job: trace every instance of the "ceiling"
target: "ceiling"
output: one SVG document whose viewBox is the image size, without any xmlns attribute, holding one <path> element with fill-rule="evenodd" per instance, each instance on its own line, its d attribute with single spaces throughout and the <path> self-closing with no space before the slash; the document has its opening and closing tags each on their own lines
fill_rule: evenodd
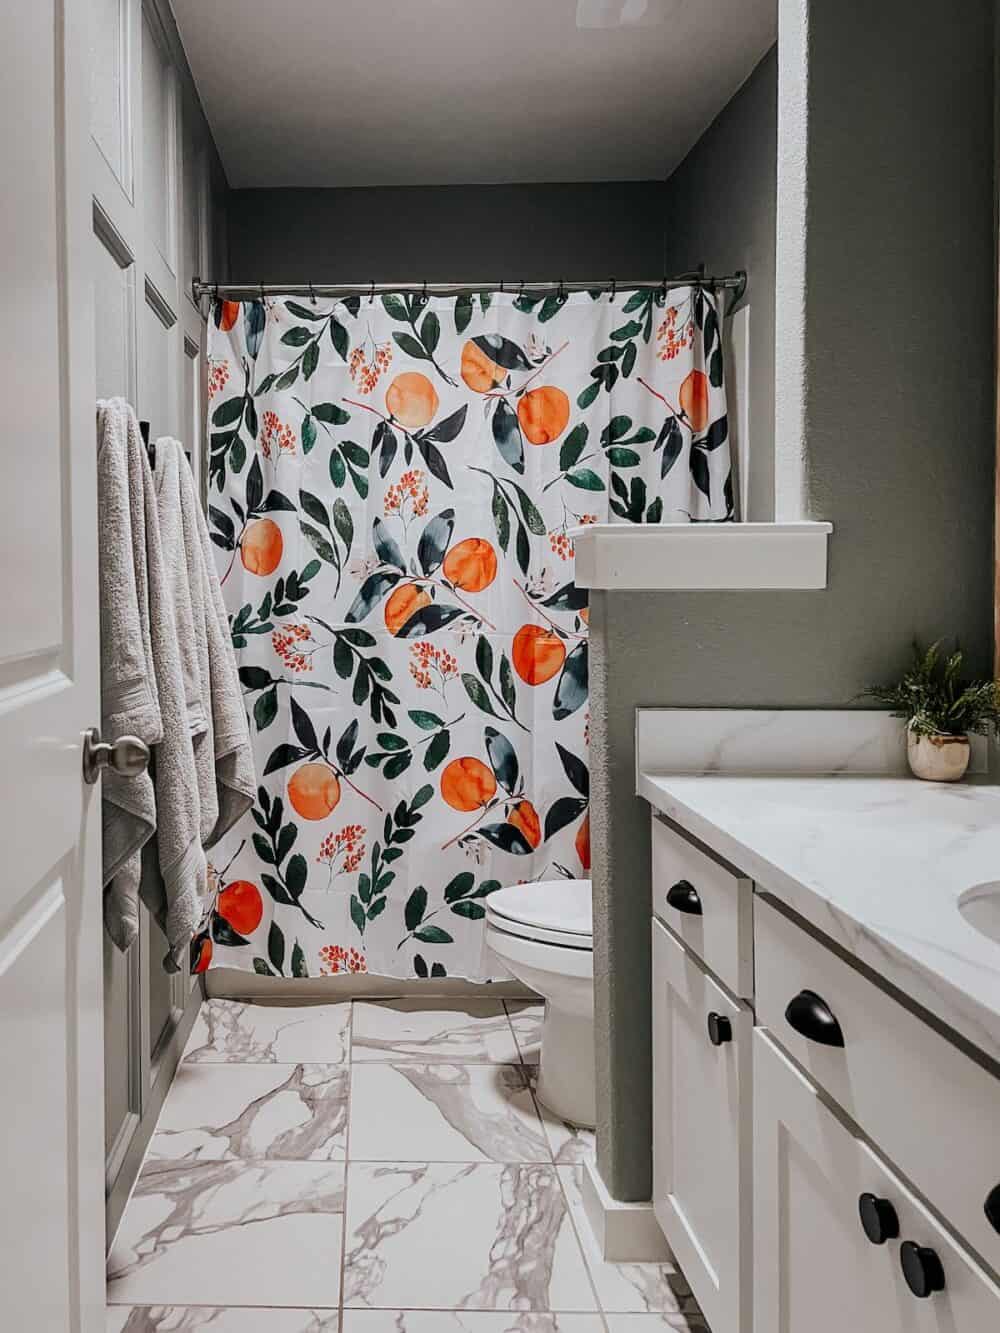
<svg viewBox="0 0 1000 1333">
<path fill-rule="evenodd" d="M 668 176 L 776 38 L 776 0 L 208 0 L 171 0 L 177 26 L 232 187 L 413 185 L 655 179 Z"/>
</svg>

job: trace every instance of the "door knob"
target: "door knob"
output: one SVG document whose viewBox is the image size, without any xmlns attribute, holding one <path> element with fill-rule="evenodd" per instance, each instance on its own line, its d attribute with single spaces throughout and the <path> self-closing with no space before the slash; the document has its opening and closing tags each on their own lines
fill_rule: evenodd
<svg viewBox="0 0 1000 1333">
<path fill-rule="evenodd" d="M 732 1027 L 730 1019 L 726 1016 L 713 1011 L 708 1014 L 707 1023 L 709 1037 L 712 1045 L 717 1047 L 728 1042 L 732 1041 Z"/>
<path fill-rule="evenodd" d="M 103 767 L 110 767 L 120 775 L 132 777 L 139 775 L 147 769 L 150 756 L 149 747 L 139 738 L 128 735 L 120 737 L 113 743 L 102 742 L 98 728 L 90 728 L 84 733 L 82 758 L 83 778 L 89 784 L 96 783 Z"/>
<path fill-rule="evenodd" d="M 668 891 L 666 895 L 666 902 L 677 911 L 689 915 L 702 915 L 702 906 L 700 898 L 693 885 L 688 881 L 682 879 L 675 883 Z"/>
<path fill-rule="evenodd" d="M 911 1292 L 918 1298 L 928 1298 L 935 1292 L 943 1290 L 945 1286 L 945 1275 L 938 1255 L 932 1248 L 921 1246 L 911 1241 L 903 1242 L 900 1251 L 900 1259 L 904 1278 Z"/>
<path fill-rule="evenodd" d="M 804 989 L 789 1002 L 785 1012 L 785 1019 L 793 1029 L 801 1035 L 820 1044 L 843 1048 L 845 1044 L 843 1033 L 838 1021 L 825 1001 L 812 990 Z"/>
<path fill-rule="evenodd" d="M 888 1199 L 880 1198 L 869 1192 L 864 1192 L 859 1199 L 859 1212 L 862 1226 L 871 1244 L 882 1245 L 888 1240 L 897 1238 L 899 1234 L 899 1223 L 897 1214 L 893 1205 Z"/>
</svg>

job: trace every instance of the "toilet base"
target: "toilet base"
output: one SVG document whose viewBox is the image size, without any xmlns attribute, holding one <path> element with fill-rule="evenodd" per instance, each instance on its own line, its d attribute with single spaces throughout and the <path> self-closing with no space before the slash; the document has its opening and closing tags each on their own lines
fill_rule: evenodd
<svg viewBox="0 0 1000 1333">
<path fill-rule="evenodd" d="M 594 1033 L 593 950 L 518 936 L 506 928 L 510 923 L 496 920 L 487 906 L 486 944 L 508 971 L 546 1000 L 540 1046 L 540 1063 L 537 1093 L 539 1101 L 553 1114 L 576 1127 L 594 1128 L 596 1120 Z"/>
<path fill-rule="evenodd" d="M 539 1075 L 536 1091 L 539 1101 L 550 1111 L 564 1121 L 582 1128 L 594 1128 L 596 1122 L 594 1038 L 593 1017 L 560 1009 L 549 1000 L 546 1004 L 542 1030 Z"/>
</svg>

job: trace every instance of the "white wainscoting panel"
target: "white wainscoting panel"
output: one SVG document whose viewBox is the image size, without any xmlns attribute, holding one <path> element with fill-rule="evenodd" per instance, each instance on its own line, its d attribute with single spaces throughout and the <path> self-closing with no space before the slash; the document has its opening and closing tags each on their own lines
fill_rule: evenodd
<svg viewBox="0 0 1000 1333">
<path fill-rule="evenodd" d="M 175 77 L 157 15 L 144 8 L 142 19 L 142 131 L 143 157 L 143 211 L 146 234 L 171 272 L 176 272 L 175 237 L 176 209 L 176 98 Z"/>
</svg>

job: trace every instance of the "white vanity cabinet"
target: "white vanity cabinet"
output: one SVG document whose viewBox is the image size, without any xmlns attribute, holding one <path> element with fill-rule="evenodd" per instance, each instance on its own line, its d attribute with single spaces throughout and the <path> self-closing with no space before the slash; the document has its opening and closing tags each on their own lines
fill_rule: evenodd
<svg viewBox="0 0 1000 1333">
<path fill-rule="evenodd" d="M 714 1333 L 993 1333 L 1000 1328 L 1000 1079 L 994 1066 L 815 929 L 790 913 L 780 899 L 673 823 L 654 813 L 652 828 L 653 1209 Z"/>
</svg>

